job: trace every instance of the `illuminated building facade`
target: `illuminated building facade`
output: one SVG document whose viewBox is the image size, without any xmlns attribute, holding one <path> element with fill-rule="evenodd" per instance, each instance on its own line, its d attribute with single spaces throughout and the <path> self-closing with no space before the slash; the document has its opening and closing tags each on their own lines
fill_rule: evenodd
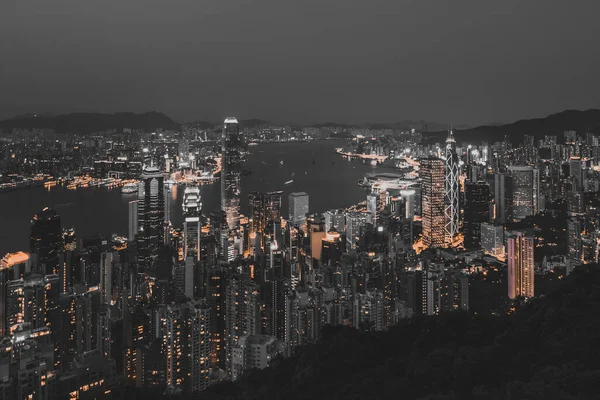
<svg viewBox="0 0 600 400">
<path fill-rule="evenodd" d="M 222 232 L 222 241 L 221 245 L 226 248 L 222 250 L 222 256 L 230 262 L 234 256 L 232 252 L 233 242 L 233 237 L 237 232 L 240 222 L 240 204 L 241 182 L 241 154 L 243 147 L 243 136 L 239 129 L 237 118 L 230 117 L 225 119 L 222 134 L 222 159 L 221 163 L 222 167 L 221 176 L 221 208 L 225 217 L 225 226 L 228 232 Z"/>
<path fill-rule="evenodd" d="M 538 211 L 539 185 L 539 179 L 538 170 L 531 166 L 509 166 L 508 171 L 512 178 L 513 208 L 513 218 L 521 220 L 529 216 L 535 215 Z"/>
<path fill-rule="evenodd" d="M 459 217 L 460 211 L 459 196 L 460 192 L 459 183 L 459 160 L 456 151 L 456 142 L 451 129 L 446 142 L 445 167 L 445 239 L 446 246 L 450 246 L 459 232 Z"/>
<path fill-rule="evenodd" d="M 138 227 L 139 227 L 137 239 L 138 247 L 138 265 L 142 268 L 149 268 L 153 266 L 157 260 L 159 251 L 164 241 L 164 217 L 165 219 L 164 176 L 156 167 L 150 166 L 146 166 L 143 171 L 138 194 Z"/>
<path fill-rule="evenodd" d="M 530 298 L 534 296 L 534 238 L 519 231 L 515 231 L 508 237 L 507 246 L 508 280 L 508 295 L 510 299 L 514 299 L 518 297 Z"/>
<path fill-rule="evenodd" d="M 191 256 L 195 261 L 199 261 L 201 256 L 200 251 L 201 224 L 200 220 L 201 208 L 202 206 L 199 187 L 187 187 L 185 190 L 183 200 L 184 237 L 183 248 L 183 258 L 186 259 Z"/>
<path fill-rule="evenodd" d="M 423 244 L 428 247 L 444 247 L 446 243 L 445 238 L 445 225 L 446 221 L 445 212 L 445 165 L 443 160 L 438 158 L 430 157 L 421 160 L 420 167 L 420 175 L 422 183 L 422 208 Z"/>
</svg>

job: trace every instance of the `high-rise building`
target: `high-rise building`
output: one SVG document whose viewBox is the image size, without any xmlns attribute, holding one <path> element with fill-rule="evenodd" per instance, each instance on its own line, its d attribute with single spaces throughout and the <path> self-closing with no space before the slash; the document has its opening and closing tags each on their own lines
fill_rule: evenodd
<svg viewBox="0 0 600 400">
<path fill-rule="evenodd" d="M 580 157 L 571 157 L 569 164 L 569 175 L 571 182 L 573 191 L 580 191 L 584 189 L 584 175 L 583 170 L 582 161 Z"/>
<path fill-rule="evenodd" d="M 135 238 L 139 230 L 138 221 L 138 200 L 134 200 L 129 202 L 128 207 L 128 239 L 131 243 Z"/>
<path fill-rule="evenodd" d="M 538 170 L 531 166 L 508 166 L 508 173 L 512 176 L 513 192 L 513 218 L 520 220 L 530 216 L 535 215 L 538 211 L 539 187 L 539 177 Z"/>
<path fill-rule="evenodd" d="M 199 187 L 187 187 L 184 192 L 183 201 L 183 210 L 184 228 L 183 255 L 184 259 L 191 257 L 196 261 L 200 261 L 200 244 L 201 228 L 200 215 L 202 206 Z"/>
<path fill-rule="evenodd" d="M 444 247 L 446 243 L 445 240 L 445 224 L 446 220 L 445 215 L 445 166 L 443 160 L 435 157 L 430 157 L 421 159 L 420 166 L 420 175 L 422 182 L 422 215 L 423 237 L 423 244 L 428 247 Z"/>
<path fill-rule="evenodd" d="M 243 145 L 243 137 L 240 131 L 237 119 L 232 117 L 225 118 L 222 134 L 222 157 L 221 164 L 222 168 L 221 175 L 221 210 L 225 213 L 227 226 L 230 232 L 237 230 L 240 221 L 241 165 L 241 153 Z"/>
<path fill-rule="evenodd" d="M 465 188 L 464 221 L 463 225 L 464 239 L 464 244 L 465 248 L 474 248 L 479 247 L 481 235 L 480 234 L 480 224 L 489 221 L 489 187 L 487 183 L 480 181 L 476 183 L 466 183 Z"/>
<path fill-rule="evenodd" d="M 446 246 L 451 246 L 459 232 L 459 216 L 460 212 L 459 197 L 460 190 L 459 187 L 459 160 L 456 151 L 456 142 L 451 129 L 446 140 L 445 169 L 445 238 Z"/>
<path fill-rule="evenodd" d="M 534 238 L 525 234 L 524 232 L 516 231 L 510 235 L 507 242 L 508 254 L 507 258 L 508 268 L 508 295 L 511 300 L 517 297 L 522 297 L 529 298 L 534 296 Z"/>
<path fill-rule="evenodd" d="M 350 212 L 346 214 L 346 233 L 347 249 L 355 249 L 358 242 L 360 236 L 361 228 L 365 228 L 367 221 L 367 214 L 359 212 Z"/>
<path fill-rule="evenodd" d="M 32 253 L 37 254 L 38 265 L 36 265 L 37 272 L 43 275 L 48 274 L 58 274 L 58 254 L 63 248 L 63 234 L 60 217 L 54 210 L 46 207 L 41 211 L 33 216 L 31 223 L 30 248 Z"/>
<path fill-rule="evenodd" d="M 293 225 L 299 225 L 303 224 L 309 211 L 309 196 L 304 192 L 294 192 L 289 195 L 289 219 Z"/>
<path fill-rule="evenodd" d="M 501 225 L 496 225 L 489 223 L 482 223 L 480 228 L 481 244 L 484 253 L 491 255 L 495 257 L 502 257 L 505 255 L 504 238 L 504 227 Z"/>
<path fill-rule="evenodd" d="M 146 166 L 143 171 L 140 185 L 138 193 L 138 263 L 140 267 L 145 268 L 152 267 L 156 262 L 160 248 L 163 244 L 164 238 L 164 216 L 165 212 L 164 197 L 164 176 L 156 167 L 150 166 Z"/>
<path fill-rule="evenodd" d="M 513 216 L 513 180 L 511 176 L 505 173 L 496 173 L 494 176 L 494 198 L 495 210 L 494 221 L 500 224 L 504 224 L 512 220 Z"/>
<path fill-rule="evenodd" d="M 168 385 L 180 387 L 186 393 L 194 393 L 202 391 L 208 387 L 211 364 L 210 355 L 210 311 L 202 302 L 189 302 L 184 304 L 164 306 L 160 311 L 160 337 L 162 337 L 162 355 L 166 363 L 166 381 Z"/>
</svg>

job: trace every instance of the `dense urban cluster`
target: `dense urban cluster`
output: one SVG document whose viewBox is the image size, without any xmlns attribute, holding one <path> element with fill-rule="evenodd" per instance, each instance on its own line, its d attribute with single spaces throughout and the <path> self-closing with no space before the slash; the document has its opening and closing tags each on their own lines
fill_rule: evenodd
<svg viewBox="0 0 600 400">
<path fill-rule="evenodd" d="M 64 229 L 58 212 L 47 207 L 32 216 L 29 252 L 8 253 L 0 263 L 0 398 L 78 398 L 121 397 L 128 391 L 145 389 L 164 394 L 195 394 L 220 381 L 236 381 L 254 369 L 265 369 L 276 359 L 293 356 L 300 347 L 319 342 L 324 326 L 350 326 L 363 331 L 384 331 L 413 316 L 462 311 L 484 314 L 505 314 L 542 292 L 547 279 L 560 278 L 582 263 L 597 263 L 600 250 L 600 171 L 593 161 L 600 159 L 599 136 L 566 131 L 564 137 L 546 136 L 542 141 L 526 135 L 522 144 L 514 147 L 509 138 L 495 143 L 458 143 L 451 130 L 444 143 L 426 143 L 418 130 L 328 128 L 295 129 L 290 127 L 242 129 L 236 118 L 227 118 L 217 131 L 186 126 L 179 132 L 114 130 L 92 135 L 62 135 L 59 139 L 51 132 L 31 130 L 6 136 L 2 142 L 2 189 L 9 190 L 34 184 L 87 186 L 118 185 L 138 195 L 129 205 L 128 237 L 79 238 L 74 230 Z M 365 201 L 349 208 L 314 213 L 307 192 L 251 192 L 247 199 L 241 199 L 247 146 L 264 141 L 304 141 L 348 136 L 348 146 L 338 149 L 339 156 L 394 166 L 397 172 L 371 175 L 356 183 L 365 187 Z M 217 210 L 204 210 L 199 185 L 220 184 L 221 207 Z M 173 226 L 169 204 L 176 189 L 183 190 L 182 226 Z M 288 195 L 288 210 L 281 209 L 283 196 Z M 242 213 L 242 202 L 248 202 L 248 213 Z"/>
</svg>

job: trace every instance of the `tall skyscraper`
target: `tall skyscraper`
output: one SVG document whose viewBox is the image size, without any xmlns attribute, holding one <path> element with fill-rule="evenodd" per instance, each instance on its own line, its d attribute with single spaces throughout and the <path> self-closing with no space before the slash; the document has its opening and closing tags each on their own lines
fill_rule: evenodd
<svg viewBox="0 0 600 400">
<path fill-rule="evenodd" d="M 423 238 L 423 244 L 428 247 L 444 247 L 445 243 L 445 166 L 443 160 L 435 157 L 430 157 L 421 159 L 420 166 L 420 175 L 422 182 L 422 216 Z"/>
<path fill-rule="evenodd" d="M 151 166 L 147 166 L 143 168 L 142 179 L 138 193 L 138 236 L 137 240 L 138 244 L 138 264 L 143 268 L 148 268 L 153 266 L 157 259 L 160 248 L 163 244 L 164 238 L 164 215 L 165 211 L 164 202 L 164 175 L 155 167 Z"/>
<path fill-rule="evenodd" d="M 58 254 L 63 248 L 63 235 L 60 217 L 55 210 L 46 207 L 41 211 L 33 216 L 31 223 L 30 248 L 31 252 L 37 254 L 38 264 L 36 268 L 39 273 L 43 275 L 50 274 L 58 274 Z"/>
<path fill-rule="evenodd" d="M 496 173 L 494 176 L 494 198 L 495 210 L 494 221 L 500 224 L 504 224 L 512 220 L 513 214 L 513 181 L 511 176 L 505 173 Z"/>
<path fill-rule="evenodd" d="M 139 230 L 138 221 L 138 200 L 134 200 L 129 202 L 128 207 L 128 239 L 131 243 L 135 238 Z"/>
<path fill-rule="evenodd" d="M 451 129 L 446 142 L 445 177 L 445 241 L 447 246 L 451 246 L 455 238 L 459 232 L 459 215 L 460 211 L 459 198 L 459 162 L 456 150 L 456 142 Z"/>
<path fill-rule="evenodd" d="M 294 192 L 289 195 L 289 219 L 293 225 L 299 225 L 303 224 L 306 218 L 306 215 L 309 211 L 309 196 L 304 192 Z"/>
<path fill-rule="evenodd" d="M 535 215 L 538 211 L 539 187 L 539 177 L 538 170 L 531 166 L 508 166 L 508 173 L 512 176 L 513 190 L 513 218 L 521 220 L 529 216 Z"/>
<path fill-rule="evenodd" d="M 227 225 L 230 231 L 235 231 L 239 226 L 240 213 L 241 173 L 241 152 L 243 144 L 243 138 L 240 132 L 238 122 L 236 118 L 230 117 L 225 119 L 222 134 L 222 159 L 221 163 L 222 167 L 221 176 L 221 209 L 225 212 Z"/>
<path fill-rule="evenodd" d="M 187 187 L 184 192 L 183 201 L 184 236 L 183 251 L 183 258 L 191 257 L 196 261 L 200 260 L 200 242 L 201 228 L 200 215 L 202 206 L 199 187 Z"/>
<path fill-rule="evenodd" d="M 522 297 L 529 298 L 534 296 L 534 238 L 525 234 L 524 232 L 516 231 L 508 238 L 507 246 L 508 250 L 508 295 L 511 300 L 517 297 Z"/>
<path fill-rule="evenodd" d="M 464 239 L 464 247 L 471 248 L 479 247 L 481 235 L 480 229 L 481 223 L 489 222 L 489 185 L 485 182 L 480 181 L 476 183 L 466 183 L 465 188 L 464 221 L 463 225 Z"/>
</svg>

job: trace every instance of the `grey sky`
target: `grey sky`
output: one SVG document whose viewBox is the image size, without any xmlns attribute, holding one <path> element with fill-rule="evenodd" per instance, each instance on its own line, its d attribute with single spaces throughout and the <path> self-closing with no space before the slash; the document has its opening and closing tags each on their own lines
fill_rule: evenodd
<svg viewBox="0 0 600 400">
<path fill-rule="evenodd" d="M 1 0 L 0 5 L 0 119 L 27 112 L 118 111 L 162 111 L 181 122 L 197 119 L 217 120 L 226 115 L 262 118 L 285 122 L 387 122 L 408 119 L 474 124 L 541 116 L 567 108 L 587 109 L 600 107 L 600 97 L 595 93 L 600 86 L 600 25 L 597 21 L 600 4 L 597 0 L 556 1 L 552 0 L 436 0 L 362 0 L 101 0 Z"/>
</svg>

